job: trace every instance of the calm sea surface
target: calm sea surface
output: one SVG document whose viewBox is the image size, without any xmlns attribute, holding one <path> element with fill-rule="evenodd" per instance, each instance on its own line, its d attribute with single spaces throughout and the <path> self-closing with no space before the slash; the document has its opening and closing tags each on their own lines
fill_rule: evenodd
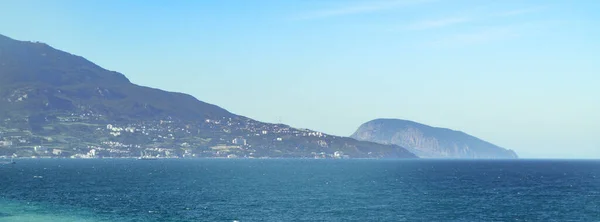
<svg viewBox="0 0 600 222">
<path fill-rule="evenodd" d="M 524 160 L 502 161 L 430 160 L 242 160 L 218 159 L 144 161 L 129 159 L 83 160 L 61 160 L 51 159 L 25 160 L 19 159 L 16 165 L 0 165 L 0 221 L 262 221 L 294 221 L 298 220 L 321 221 L 600 221 L 600 161 Z"/>
</svg>

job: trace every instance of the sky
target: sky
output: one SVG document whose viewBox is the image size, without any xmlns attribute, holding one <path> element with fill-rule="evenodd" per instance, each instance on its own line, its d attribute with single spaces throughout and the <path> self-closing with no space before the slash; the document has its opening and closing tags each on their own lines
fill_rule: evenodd
<svg viewBox="0 0 600 222">
<path fill-rule="evenodd" d="M 105 68 L 123 73 L 136 84 L 190 94 L 203 101 L 218 105 L 234 113 L 265 122 L 282 123 L 348 137 L 363 123 L 376 118 L 399 118 L 462 131 L 517 152 L 522 158 L 600 158 L 600 12 L 600 1 L 506 0 L 501 1 L 481 0 L 244 0 L 168 1 L 72 0 L 2 0 L 0 11 L 0 33 L 15 39 L 44 42 L 56 48 L 84 57 Z"/>
</svg>

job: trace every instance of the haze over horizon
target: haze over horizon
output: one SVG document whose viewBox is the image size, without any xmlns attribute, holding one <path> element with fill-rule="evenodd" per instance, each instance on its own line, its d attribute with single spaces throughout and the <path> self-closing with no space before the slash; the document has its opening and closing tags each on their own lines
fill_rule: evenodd
<svg viewBox="0 0 600 222">
<path fill-rule="evenodd" d="M 308 128 L 336 135 L 349 136 L 363 123 L 376 118 L 398 118 L 462 131 L 508 149 L 514 149 L 522 158 L 600 158 L 600 54 L 600 26 L 599 3 L 592 1 L 513 1 L 491 2 L 426 0 L 382 1 L 351 0 L 301 1 L 193 1 L 176 3 L 155 1 L 8 1 L 0 9 L 0 34 L 19 40 L 44 42 L 58 49 L 82 56 L 107 69 L 121 72 L 136 84 L 191 94 L 200 100 L 220 106 L 234 113 L 267 122 L 281 122 L 297 127 Z"/>
</svg>

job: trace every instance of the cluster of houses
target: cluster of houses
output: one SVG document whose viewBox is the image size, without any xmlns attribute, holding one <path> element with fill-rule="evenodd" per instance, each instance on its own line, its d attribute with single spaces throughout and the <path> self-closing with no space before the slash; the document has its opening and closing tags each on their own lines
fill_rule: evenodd
<svg viewBox="0 0 600 222">
<path fill-rule="evenodd" d="M 267 124 L 247 119 L 242 120 L 229 118 L 221 119 L 208 119 L 193 126 L 188 123 L 174 121 L 170 119 L 126 124 L 114 123 L 93 126 L 95 131 L 107 136 L 99 136 L 99 141 L 91 141 L 83 147 L 71 148 L 62 148 L 60 142 L 53 141 L 51 136 L 41 138 L 46 146 L 41 145 L 37 142 L 30 142 L 25 134 L 8 136 L 0 132 L 0 148 L 5 147 L 21 148 L 26 147 L 31 150 L 33 155 L 42 156 L 54 156 L 80 158 L 119 157 L 136 157 L 141 149 L 157 157 L 194 157 L 201 152 L 192 151 L 199 147 L 198 140 L 211 141 L 207 144 L 202 144 L 207 155 L 226 156 L 231 158 L 242 157 L 247 157 L 248 152 L 255 152 L 251 143 L 263 143 L 259 141 L 283 142 L 294 137 L 313 137 L 318 138 L 317 143 L 319 147 L 328 148 L 327 139 L 328 135 L 318 132 L 305 129 L 297 129 L 281 124 Z M 102 116 L 92 113 L 74 114 L 58 118 L 59 121 L 67 123 L 80 122 L 87 123 L 89 119 L 95 122 Z M 344 158 L 344 154 L 328 153 L 314 153 L 315 158 Z M 247 153 L 247 155 L 240 155 L 240 153 L 230 153 L 226 151 L 233 147 Z M 128 140 L 128 135 L 144 139 L 136 140 Z M 166 148 L 155 148 L 161 146 Z"/>
</svg>

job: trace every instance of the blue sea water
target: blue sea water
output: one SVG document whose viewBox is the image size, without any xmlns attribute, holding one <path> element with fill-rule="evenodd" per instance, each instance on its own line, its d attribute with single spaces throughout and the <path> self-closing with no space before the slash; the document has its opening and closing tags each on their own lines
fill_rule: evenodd
<svg viewBox="0 0 600 222">
<path fill-rule="evenodd" d="M 130 159 L 78 160 L 62 159 L 19 160 L 15 165 L 0 165 L 0 221 L 262 221 L 498 221 L 600 221 L 600 161 L 534 160 L 486 161 L 460 160 L 247 160 L 215 159 L 141 161 Z"/>
</svg>

